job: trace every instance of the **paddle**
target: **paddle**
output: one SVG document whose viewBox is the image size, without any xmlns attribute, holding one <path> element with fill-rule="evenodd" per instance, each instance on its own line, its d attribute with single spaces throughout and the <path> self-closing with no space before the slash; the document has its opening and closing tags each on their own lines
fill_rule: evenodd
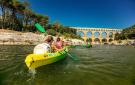
<svg viewBox="0 0 135 85">
<path fill-rule="evenodd" d="M 45 33 L 46 32 L 44 28 L 38 23 L 36 23 L 35 26 L 40 32 Z"/>
<path fill-rule="evenodd" d="M 67 55 L 71 58 L 73 59 L 71 60 L 78 61 L 79 60 L 78 57 L 74 56 L 67 52 Z"/>
<path fill-rule="evenodd" d="M 40 32 L 45 33 L 46 32 L 44 28 L 38 23 L 36 23 L 35 26 Z M 68 56 L 72 58 L 74 60 L 78 60 L 78 58 L 77 57 L 72 55 L 67 52 Z"/>
<path fill-rule="evenodd" d="M 72 54 L 70 53 L 65 50 L 64 50 L 71 59 L 75 61 L 79 60 L 80 59 L 76 56 L 74 55 L 70 55 Z"/>
</svg>

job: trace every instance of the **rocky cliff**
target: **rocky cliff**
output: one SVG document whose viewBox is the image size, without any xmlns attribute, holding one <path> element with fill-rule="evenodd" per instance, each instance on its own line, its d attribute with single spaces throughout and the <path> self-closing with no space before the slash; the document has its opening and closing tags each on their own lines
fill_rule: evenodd
<svg viewBox="0 0 135 85">
<path fill-rule="evenodd" d="M 44 34 L 37 34 L 29 32 L 25 33 L 13 31 L 0 31 L 0 44 L 9 45 L 7 44 L 12 45 L 12 44 L 15 45 L 35 45 L 39 43 L 42 43 L 43 42 L 45 37 Z"/>
</svg>

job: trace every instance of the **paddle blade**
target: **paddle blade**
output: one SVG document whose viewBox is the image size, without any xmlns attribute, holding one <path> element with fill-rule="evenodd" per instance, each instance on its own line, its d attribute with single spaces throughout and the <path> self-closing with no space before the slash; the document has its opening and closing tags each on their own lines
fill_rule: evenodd
<svg viewBox="0 0 135 85">
<path fill-rule="evenodd" d="M 68 53 L 66 54 L 75 61 L 78 61 L 79 59 L 79 58 Z"/>
<path fill-rule="evenodd" d="M 36 23 L 35 26 L 39 31 L 44 33 L 45 31 L 45 29 L 38 23 Z"/>
</svg>

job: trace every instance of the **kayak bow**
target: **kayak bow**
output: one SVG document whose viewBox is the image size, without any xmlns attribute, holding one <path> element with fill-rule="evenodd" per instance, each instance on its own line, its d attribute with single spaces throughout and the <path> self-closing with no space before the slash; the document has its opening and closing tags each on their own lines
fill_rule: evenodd
<svg viewBox="0 0 135 85">
<path fill-rule="evenodd" d="M 68 51 L 68 48 L 67 47 L 63 49 L 63 50 L 55 52 L 56 53 L 52 53 L 40 54 L 30 54 L 26 57 L 25 62 L 28 68 L 30 69 L 34 69 L 44 65 L 50 64 L 60 60 L 64 58 Z"/>
</svg>

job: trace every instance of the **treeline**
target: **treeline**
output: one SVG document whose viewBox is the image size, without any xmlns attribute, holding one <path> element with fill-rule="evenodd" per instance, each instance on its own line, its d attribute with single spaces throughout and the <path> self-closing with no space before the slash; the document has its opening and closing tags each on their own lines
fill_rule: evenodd
<svg viewBox="0 0 135 85">
<path fill-rule="evenodd" d="M 40 14 L 38 14 L 32 11 L 29 7 L 30 4 L 26 1 L 22 2 L 18 0 L 0 0 L 0 5 L 1 11 L 0 9 L 1 17 L 0 28 L 2 29 L 6 29 L 20 31 L 30 31 L 34 32 L 35 31 L 34 24 L 36 20 L 40 22 L 40 23 L 44 23 L 43 25 L 45 26 L 48 22 L 49 18 L 48 16 L 44 16 Z"/>
<path fill-rule="evenodd" d="M 41 24 L 45 29 L 50 34 L 54 35 L 60 33 L 58 34 L 63 34 L 68 37 L 76 38 L 80 38 L 80 36 L 77 36 L 75 35 L 76 31 L 75 29 L 72 29 L 68 27 L 61 25 L 57 22 L 53 23 L 54 24 L 49 24 L 49 16 L 44 15 L 36 13 L 35 11 L 34 13 L 30 7 L 30 3 L 28 1 L 12 0 L 0 0 L 0 29 L 5 29 L 18 31 L 27 32 L 37 32 L 36 28 L 34 26 L 35 23 L 37 22 Z"/>
<path fill-rule="evenodd" d="M 124 29 L 123 30 L 120 34 L 118 32 L 115 36 L 115 39 L 118 40 L 131 39 L 135 39 L 135 25 L 132 26 Z"/>
</svg>

